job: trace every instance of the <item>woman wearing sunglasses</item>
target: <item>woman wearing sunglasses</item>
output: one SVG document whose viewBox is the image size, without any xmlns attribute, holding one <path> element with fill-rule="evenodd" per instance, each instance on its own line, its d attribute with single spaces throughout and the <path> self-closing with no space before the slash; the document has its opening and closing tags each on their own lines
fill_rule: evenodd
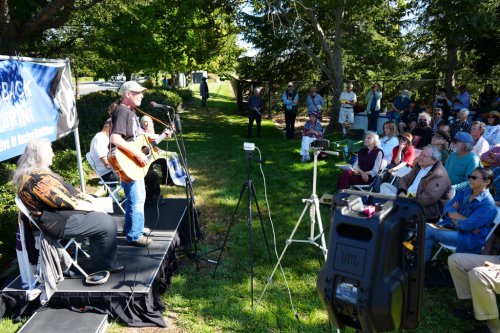
<svg viewBox="0 0 500 333">
<path fill-rule="evenodd" d="M 493 181 L 493 173 L 490 169 L 482 168 L 475 168 L 469 176 L 469 186 L 458 191 L 454 197 L 444 207 L 443 219 L 436 225 L 426 224 L 425 261 L 427 262 L 431 259 L 433 246 L 439 242 L 451 246 L 456 246 L 456 253 L 480 253 L 485 244 L 486 238 L 492 227 L 496 212 L 495 202 L 491 194 L 494 194 Z"/>
</svg>

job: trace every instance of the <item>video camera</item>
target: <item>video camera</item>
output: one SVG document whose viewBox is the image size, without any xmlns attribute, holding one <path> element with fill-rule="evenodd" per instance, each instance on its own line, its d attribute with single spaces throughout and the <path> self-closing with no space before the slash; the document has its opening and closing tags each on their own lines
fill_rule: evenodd
<svg viewBox="0 0 500 333">
<path fill-rule="evenodd" d="M 320 139 L 318 140 L 312 141 L 310 144 L 310 148 L 313 148 L 326 149 L 330 147 L 330 141 L 325 139 Z"/>
</svg>

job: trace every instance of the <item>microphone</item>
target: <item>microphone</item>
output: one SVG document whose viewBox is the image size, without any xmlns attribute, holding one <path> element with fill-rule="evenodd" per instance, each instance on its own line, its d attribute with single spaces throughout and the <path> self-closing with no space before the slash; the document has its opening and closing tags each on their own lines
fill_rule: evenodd
<svg viewBox="0 0 500 333">
<path fill-rule="evenodd" d="M 165 105 L 157 103 L 153 101 L 149 103 L 152 108 L 161 108 L 168 109 L 172 109 L 174 108 L 168 105 Z"/>
<path fill-rule="evenodd" d="M 177 112 L 174 117 L 174 121 L 175 127 L 177 133 L 182 133 L 182 125 L 181 121 L 180 116 Z"/>
</svg>

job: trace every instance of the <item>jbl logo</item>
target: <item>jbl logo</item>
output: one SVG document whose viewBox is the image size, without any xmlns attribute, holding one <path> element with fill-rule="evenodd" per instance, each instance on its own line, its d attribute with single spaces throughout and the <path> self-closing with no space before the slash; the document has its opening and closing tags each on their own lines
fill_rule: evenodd
<svg viewBox="0 0 500 333">
<path fill-rule="evenodd" d="M 341 255 L 340 262 L 344 265 L 354 266 L 358 266 L 360 264 L 357 262 L 357 258 L 356 254 L 347 252 L 342 252 Z"/>
</svg>

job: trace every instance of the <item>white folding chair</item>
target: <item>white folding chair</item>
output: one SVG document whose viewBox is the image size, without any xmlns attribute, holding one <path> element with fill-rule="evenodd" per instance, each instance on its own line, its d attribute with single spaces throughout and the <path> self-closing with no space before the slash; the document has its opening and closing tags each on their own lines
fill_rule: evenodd
<svg viewBox="0 0 500 333">
<path fill-rule="evenodd" d="M 431 260 L 432 261 L 436 260 L 440 252 L 444 249 L 454 253 L 456 252 L 456 246 L 446 245 L 448 244 L 439 243 L 439 248 Z M 486 243 L 493 233 L 495 229 L 500 223 L 500 210 L 498 207 L 497 209 L 497 213 L 495 218 L 493 222 L 493 226 L 492 228 L 486 237 L 485 242 Z"/>
<path fill-rule="evenodd" d="M 39 281 L 39 271 L 40 267 L 39 262 L 35 273 L 33 274 L 28 274 L 33 271 L 31 267 L 27 267 L 26 264 L 30 265 L 29 264 L 28 256 L 24 236 L 24 227 L 23 223 L 20 223 L 20 227 L 21 241 L 23 256 L 23 263 L 18 263 L 23 266 L 20 270 L 25 273 L 28 273 L 27 279 L 28 283 L 26 287 L 32 290 L 36 286 Z M 78 252 L 82 252 L 87 258 L 91 257 L 82 249 L 80 245 L 74 238 L 70 238 L 64 247 L 59 240 L 55 240 L 58 245 L 62 248 L 67 251 L 71 245 L 75 245 L 74 253 L 74 257 L 70 257 L 70 262 L 74 267 L 80 271 L 84 277 L 87 277 L 88 275 L 78 263 Z M 44 233 L 42 230 L 33 218 L 28 210 L 20 198 L 16 195 L 15 202 L 17 207 L 22 214 L 27 217 L 31 225 L 35 226 L 40 233 Z"/>
<path fill-rule="evenodd" d="M 123 205 L 126 200 L 126 198 L 121 201 L 120 201 L 118 197 L 118 193 L 121 189 L 120 181 L 119 180 L 107 181 L 102 178 L 97 171 L 96 165 L 89 151 L 86 155 L 86 158 L 89 163 L 94 171 L 98 176 L 100 180 L 99 183 L 103 185 L 106 189 L 109 195 L 118 206 L 123 213 L 124 214 L 125 214 L 125 210 L 123 206 Z M 116 187 L 113 189 L 110 187 L 112 186 Z"/>
</svg>

